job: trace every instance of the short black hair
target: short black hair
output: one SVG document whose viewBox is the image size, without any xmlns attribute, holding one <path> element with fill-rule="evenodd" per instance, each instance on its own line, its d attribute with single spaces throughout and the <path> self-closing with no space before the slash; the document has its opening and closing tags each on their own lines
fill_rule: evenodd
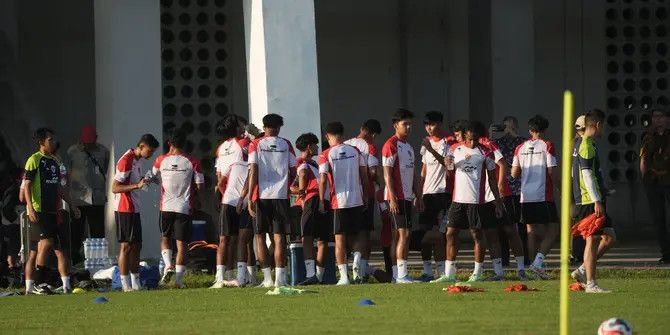
<svg viewBox="0 0 670 335">
<path fill-rule="evenodd" d="M 470 121 L 467 125 L 464 130 L 464 132 L 470 132 L 472 135 L 474 140 L 477 140 L 485 136 L 487 132 L 485 127 L 484 124 L 478 121 Z"/>
<path fill-rule="evenodd" d="M 216 128 L 216 133 L 220 135 L 225 141 L 229 139 L 237 136 L 237 130 L 240 125 L 239 118 L 236 114 L 227 114 L 221 121 L 217 123 Z"/>
<path fill-rule="evenodd" d="M 318 138 L 315 134 L 311 133 L 304 133 L 299 136 L 296 140 L 295 145 L 296 143 L 296 148 L 301 151 L 305 151 L 308 147 L 308 146 L 319 143 L 319 139 Z"/>
<path fill-rule="evenodd" d="M 433 124 L 442 123 L 444 118 L 443 114 L 441 112 L 437 111 L 430 111 L 425 114 L 424 119 L 424 124 Z"/>
<path fill-rule="evenodd" d="M 503 123 L 511 122 L 514 128 L 518 128 L 518 119 L 514 116 L 508 115 L 503 118 Z"/>
<path fill-rule="evenodd" d="M 167 142 L 169 145 L 178 149 L 182 149 L 183 150 L 186 144 L 187 138 L 186 132 L 180 128 L 176 128 L 169 133 L 167 137 Z"/>
<path fill-rule="evenodd" d="M 381 125 L 379 121 L 375 119 L 369 119 L 365 121 L 361 127 L 369 133 L 372 134 L 381 134 L 382 130 Z"/>
<path fill-rule="evenodd" d="M 283 117 L 277 114 L 267 114 L 262 118 L 263 127 L 274 129 L 278 129 L 284 125 Z"/>
<path fill-rule="evenodd" d="M 592 109 L 588 111 L 585 115 L 585 126 L 594 126 L 598 123 L 600 122 L 600 123 L 604 122 L 605 118 L 605 114 L 602 110 L 595 108 L 597 109 Z"/>
<path fill-rule="evenodd" d="M 37 145 L 39 145 L 49 137 L 49 135 L 54 135 L 54 131 L 50 128 L 45 127 L 41 127 L 36 130 L 33 135 L 33 139 L 34 139 Z"/>
<path fill-rule="evenodd" d="M 326 125 L 325 129 L 325 133 L 331 135 L 343 135 L 344 131 L 344 127 L 342 123 L 340 122 L 331 122 Z"/>
<path fill-rule="evenodd" d="M 392 119 L 392 123 L 394 124 L 402 120 L 410 119 L 414 119 L 414 114 L 410 111 L 406 109 L 402 108 L 398 108 L 393 115 Z"/>
<path fill-rule="evenodd" d="M 465 131 L 469 124 L 469 121 L 467 120 L 459 119 L 461 120 L 456 120 L 453 124 L 453 131 L 456 132 L 465 132 Z"/>
<path fill-rule="evenodd" d="M 540 115 L 536 115 L 529 120 L 528 123 L 529 130 L 533 132 L 544 132 L 549 126 L 549 121 L 544 117 Z"/>
<path fill-rule="evenodd" d="M 157 139 L 151 134 L 143 134 L 138 142 L 137 146 L 139 146 L 142 144 L 144 144 L 154 149 L 158 148 L 160 144 L 159 143 Z"/>
</svg>

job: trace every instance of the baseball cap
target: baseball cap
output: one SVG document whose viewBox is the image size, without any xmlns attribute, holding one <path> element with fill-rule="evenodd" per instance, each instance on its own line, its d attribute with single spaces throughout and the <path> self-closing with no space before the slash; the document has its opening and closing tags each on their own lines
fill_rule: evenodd
<svg viewBox="0 0 670 335">
<path fill-rule="evenodd" d="M 585 115 L 580 115 L 576 120 L 575 122 L 575 126 L 576 130 L 580 130 L 585 129 Z"/>
<path fill-rule="evenodd" d="M 95 143 L 97 136 L 95 128 L 91 126 L 86 126 L 81 129 L 81 131 L 80 140 L 82 144 L 91 144 Z"/>
</svg>

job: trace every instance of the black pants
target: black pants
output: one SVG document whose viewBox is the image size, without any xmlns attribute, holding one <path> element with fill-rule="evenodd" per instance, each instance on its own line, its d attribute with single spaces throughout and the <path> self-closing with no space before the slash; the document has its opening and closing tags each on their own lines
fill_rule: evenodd
<svg viewBox="0 0 670 335">
<path fill-rule="evenodd" d="M 85 233 L 86 225 L 88 225 L 91 238 L 105 238 L 104 206 L 100 205 L 80 206 L 81 216 L 78 220 L 72 217 L 71 232 L 71 247 L 72 245 L 71 255 L 73 264 L 77 264 L 83 261 L 82 246 L 82 241 L 86 238 Z"/>
<path fill-rule="evenodd" d="M 666 210 L 667 201 L 670 200 L 670 186 L 664 186 L 652 184 L 645 184 L 645 189 L 650 208 L 650 212 L 652 217 L 652 221 L 655 227 L 656 236 L 659 244 L 661 254 L 664 259 L 670 260 L 670 239 L 668 238 Z"/>
</svg>

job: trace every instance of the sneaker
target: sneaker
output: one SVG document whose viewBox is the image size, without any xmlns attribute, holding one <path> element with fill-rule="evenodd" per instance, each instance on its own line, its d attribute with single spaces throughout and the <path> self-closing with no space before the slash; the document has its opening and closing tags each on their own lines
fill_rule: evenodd
<svg viewBox="0 0 670 335">
<path fill-rule="evenodd" d="M 467 283 L 477 282 L 481 281 L 481 277 L 479 276 L 480 275 L 472 274 L 467 281 Z"/>
<path fill-rule="evenodd" d="M 257 288 L 270 288 L 274 287 L 274 282 L 271 280 L 266 280 L 268 281 L 264 281 L 257 286 Z"/>
<path fill-rule="evenodd" d="M 208 288 L 213 289 L 220 289 L 226 286 L 224 284 L 224 281 L 220 280 L 217 280 L 213 285 Z"/>
<path fill-rule="evenodd" d="M 539 267 L 534 267 L 536 266 L 531 265 L 528 269 L 531 273 L 536 279 L 544 280 L 548 280 L 549 278 L 544 269 Z"/>
<path fill-rule="evenodd" d="M 427 283 L 432 281 L 435 278 L 431 275 L 423 273 L 420 277 L 416 278 L 416 281 Z"/>
<path fill-rule="evenodd" d="M 175 274 L 175 270 L 173 269 L 166 269 L 159 283 L 160 286 L 164 286 L 168 284 L 171 281 Z"/>
<path fill-rule="evenodd" d="M 504 281 L 505 279 L 503 275 L 494 275 L 494 276 L 487 278 L 486 281 Z"/>
<path fill-rule="evenodd" d="M 250 286 L 254 287 L 260 285 L 255 277 L 256 276 L 247 276 L 246 281 L 246 285 L 244 286 Z"/>
<path fill-rule="evenodd" d="M 398 278 L 396 281 L 397 284 L 404 284 L 415 283 L 414 279 L 409 275 L 404 276 L 406 277 Z"/>
<path fill-rule="evenodd" d="M 52 291 L 47 284 L 43 283 L 34 287 L 34 289 L 32 292 L 32 294 L 41 295 L 50 295 L 54 293 Z"/>
<path fill-rule="evenodd" d="M 581 286 L 584 286 L 586 283 L 586 279 L 585 274 L 577 269 L 572 272 L 571 273 L 571 278 L 572 278 L 578 282 Z"/>
<path fill-rule="evenodd" d="M 523 282 L 528 281 L 528 278 L 525 270 L 519 270 L 517 271 L 517 275 L 519 279 L 519 280 Z"/>
<path fill-rule="evenodd" d="M 310 277 L 305 279 L 305 280 L 298 284 L 298 286 L 305 286 L 318 284 L 319 282 L 315 275 Z"/>
<path fill-rule="evenodd" d="M 611 293 L 611 291 L 602 288 L 596 284 L 592 284 L 594 285 L 586 285 L 585 288 L 585 292 L 588 293 Z"/>
<path fill-rule="evenodd" d="M 446 275 L 443 275 L 437 279 L 430 281 L 430 283 L 451 283 L 456 282 L 456 278 L 454 276 L 450 277 Z"/>
<path fill-rule="evenodd" d="M 336 286 L 341 286 L 350 285 L 350 281 L 347 279 L 343 278 L 339 280 L 336 284 Z"/>
</svg>

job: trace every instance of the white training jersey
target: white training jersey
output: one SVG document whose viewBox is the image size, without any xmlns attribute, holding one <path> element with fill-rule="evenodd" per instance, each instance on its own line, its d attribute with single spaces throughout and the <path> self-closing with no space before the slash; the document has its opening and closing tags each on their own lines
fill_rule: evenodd
<svg viewBox="0 0 670 335">
<path fill-rule="evenodd" d="M 449 155 L 453 158 L 455 169 L 455 174 L 453 196 L 453 202 L 467 204 L 481 204 L 485 203 L 485 185 L 487 181 L 487 170 L 495 170 L 496 166 L 492 152 L 480 146 L 469 148 L 464 144 L 455 144 L 450 149 Z"/>
<path fill-rule="evenodd" d="M 446 169 L 442 162 L 438 161 L 433 154 L 429 152 L 422 147 L 421 153 L 422 155 L 422 162 L 425 167 L 425 176 L 423 184 L 423 194 L 432 194 L 447 193 L 447 186 Z M 445 138 L 431 137 L 430 140 L 431 147 L 441 155 L 446 157 L 449 149 L 449 148 Z"/>
<path fill-rule="evenodd" d="M 368 167 L 372 167 L 379 166 L 379 160 L 377 156 L 377 150 L 373 143 L 368 142 L 362 138 L 351 138 L 343 143 L 356 147 L 360 152 L 363 156 L 365 160 Z"/>
<path fill-rule="evenodd" d="M 200 164 L 195 158 L 184 155 L 174 155 L 166 154 L 158 157 L 153 165 L 152 172 L 155 176 L 160 177 L 160 210 L 166 212 L 172 212 L 190 215 L 193 211 L 195 202 L 195 198 L 196 184 L 204 184 L 204 176 L 201 169 Z"/>
<path fill-rule="evenodd" d="M 121 156 L 116 165 L 116 170 L 114 179 L 122 185 L 130 185 L 139 183 L 140 179 L 142 178 L 141 169 L 141 164 L 138 158 L 136 157 L 133 149 L 130 149 Z M 140 205 L 139 189 L 127 192 L 114 194 L 114 207 L 116 212 L 131 213 L 139 213 Z"/>
<path fill-rule="evenodd" d="M 221 175 L 226 181 L 226 186 L 220 203 L 232 206 L 237 206 L 240 200 L 248 174 L 248 163 L 244 161 L 239 161 L 228 165 L 224 171 L 221 171 Z M 246 196 L 243 200 L 244 203 L 248 202 Z"/>
<path fill-rule="evenodd" d="M 360 175 L 360 167 L 367 167 L 364 157 L 357 148 L 347 144 L 340 144 L 329 148 L 322 152 L 319 159 L 319 174 L 327 174 L 330 186 L 331 194 L 331 205 L 333 209 L 351 208 L 363 205 L 363 193 Z"/>
<path fill-rule="evenodd" d="M 521 177 L 520 202 L 523 203 L 554 201 L 553 194 L 553 184 L 547 169 L 557 166 L 557 159 L 555 155 L 554 147 L 551 142 L 541 139 L 534 140 L 530 139 L 518 146 L 515 151 L 513 159 L 513 167 L 521 167 Z"/>
<path fill-rule="evenodd" d="M 248 158 L 248 151 L 250 142 L 248 138 L 232 138 L 220 144 L 216 152 L 216 160 L 215 162 L 216 172 L 222 173 L 230 164 L 244 161 L 245 163 Z"/>
<path fill-rule="evenodd" d="M 413 189 L 415 161 L 414 151 L 411 145 L 394 135 L 386 141 L 382 149 L 382 166 L 392 168 L 392 180 L 397 200 L 406 200 L 410 201 L 414 199 Z M 388 187 L 386 185 L 384 199 L 389 201 L 389 192 Z"/>
<path fill-rule="evenodd" d="M 289 195 L 289 174 L 290 168 L 296 168 L 296 158 L 294 150 L 289 141 L 280 137 L 266 136 L 254 140 L 249 147 L 249 164 L 257 164 L 258 178 L 258 190 L 254 190 L 254 201 L 257 197 L 260 199 L 288 199 Z"/>
</svg>

